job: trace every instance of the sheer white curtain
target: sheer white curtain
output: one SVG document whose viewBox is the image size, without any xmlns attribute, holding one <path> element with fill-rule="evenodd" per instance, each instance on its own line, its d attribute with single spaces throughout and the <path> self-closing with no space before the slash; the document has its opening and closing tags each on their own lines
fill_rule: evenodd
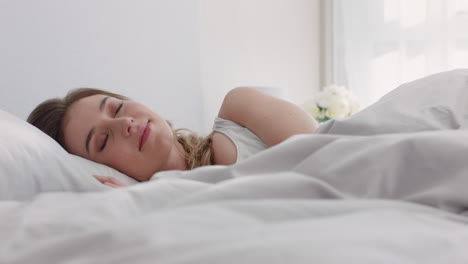
<svg viewBox="0 0 468 264">
<path fill-rule="evenodd" d="M 332 11 L 333 44 L 332 67 L 332 81 L 341 85 L 345 85 L 358 95 L 363 106 L 367 106 L 380 98 L 384 94 L 400 84 L 437 72 L 458 68 L 468 68 L 468 0 L 333 0 Z"/>
</svg>

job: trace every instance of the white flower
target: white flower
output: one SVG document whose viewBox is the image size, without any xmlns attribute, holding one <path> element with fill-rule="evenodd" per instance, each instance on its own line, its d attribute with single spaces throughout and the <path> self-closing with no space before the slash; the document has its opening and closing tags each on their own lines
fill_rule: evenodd
<svg viewBox="0 0 468 264">
<path fill-rule="evenodd" d="M 315 118 L 318 120 L 327 120 L 328 118 L 326 116 L 326 110 L 322 110 L 322 112 L 321 110 Z"/>
<path fill-rule="evenodd" d="M 321 97 L 320 95 L 318 99 L 317 97 L 317 105 L 323 108 L 328 108 L 330 106 L 331 102 L 330 102 L 332 98 L 330 97 L 332 96 L 321 95 Z"/>
<path fill-rule="evenodd" d="M 318 117 L 320 111 L 315 101 L 314 100 L 310 100 L 306 102 L 303 107 L 306 111 L 314 117 Z"/>
<path fill-rule="evenodd" d="M 320 122 L 326 121 L 326 120 L 334 118 L 340 118 L 349 116 L 358 112 L 360 107 L 359 105 L 358 98 L 347 89 L 345 87 L 332 84 L 323 88 L 323 90 L 312 99 L 307 101 L 303 106 L 305 110 Z"/>
<path fill-rule="evenodd" d="M 345 97 L 336 97 L 332 98 L 331 102 L 326 112 L 326 116 L 330 118 L 340 118 L 345 117 L 349 115 L 350 111 L 349 103 Z"/>
</svg>

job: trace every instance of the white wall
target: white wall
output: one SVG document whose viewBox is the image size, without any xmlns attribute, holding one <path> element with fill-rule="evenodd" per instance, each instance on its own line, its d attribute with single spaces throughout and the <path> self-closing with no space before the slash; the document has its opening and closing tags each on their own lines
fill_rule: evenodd
<svg viewBox="0 0 468 264">
<path fill-rule="evenodd" d="M 225 93 L 236 86 L 255 86 L 281 88 L 278 94 L 288 100 L 300 104 L 319 87 L 319 0 L 49 0 L 0 0 L 0 108 L 23 118 L 40 102 L 51 97 L 62 96 L 70 89 L 80 87 L 96 87 L 124 94 L 151 107 L 168 119 L 174 121 L 176 127 L 186 127 L 205 134 L 209 132 Z"/>
<path fill-rule="evenodd" d="M 188 127 L 198 131 L 201 127 L 202 99 L 199 77 L 199 45 L 198 2 L 191 0 L 78 0 L 18 0 L 12 1 L 0 0 L 0 108 L 23 118 L 40 102 L 51 97 L 62 96 L 71 88 L 84 87 L 96 87 L 121 93 L 144 103 L 168 119 L 173 120 L 176 126 Z"/>
<path fill-rule="evenodd" d="M 204 129 L 210 129 L 212 119 L 216 116 L 224 94 L 231 89 L 238 86 L 259 86 L 279 88 L 278 94 L 284 98 L 300 105 L 319 88 L 319 0 L 200 0 L 201 84 L 205 100 L 204 107 Z"/>
</svg>

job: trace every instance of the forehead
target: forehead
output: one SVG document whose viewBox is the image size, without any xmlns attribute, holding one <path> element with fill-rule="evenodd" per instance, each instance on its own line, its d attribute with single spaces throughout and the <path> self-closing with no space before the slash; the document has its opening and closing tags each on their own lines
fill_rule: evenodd
<svg viewBox="0 0 468 264">
<path fill-rule="evenodd" d="M 100 116 L 99 105 L 103 98 L 108 97 L 105 95 L 94 95 L 92 96 L 86 97 L 79 100 L 70 105 L 65 115 L 62 125 L 62 130 L 64 134 L 64 144 L 66 149 L 73 154 L 85 157 L 87 156 L 87 154 L 85 146 L 86 138 L 89 132 L 97 122 Z"/>
</svg>

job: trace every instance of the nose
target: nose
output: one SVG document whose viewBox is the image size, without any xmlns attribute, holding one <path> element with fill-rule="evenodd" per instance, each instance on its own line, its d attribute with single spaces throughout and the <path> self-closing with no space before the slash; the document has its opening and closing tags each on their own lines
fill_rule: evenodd
<svg viewBox="0 0 468 264">
<path fill-rule="evenodd" d="M 131 136 L 134 131 L 133 130 L 134 122 L 133 118 L 129 117 L 119 117 L 121 118 L 116 118 L 111 120 L 111 125 L 110 125 L 112 129 L 115 133 L 121 133 L 122 136 L 125 137 Z"/>
</svg>

